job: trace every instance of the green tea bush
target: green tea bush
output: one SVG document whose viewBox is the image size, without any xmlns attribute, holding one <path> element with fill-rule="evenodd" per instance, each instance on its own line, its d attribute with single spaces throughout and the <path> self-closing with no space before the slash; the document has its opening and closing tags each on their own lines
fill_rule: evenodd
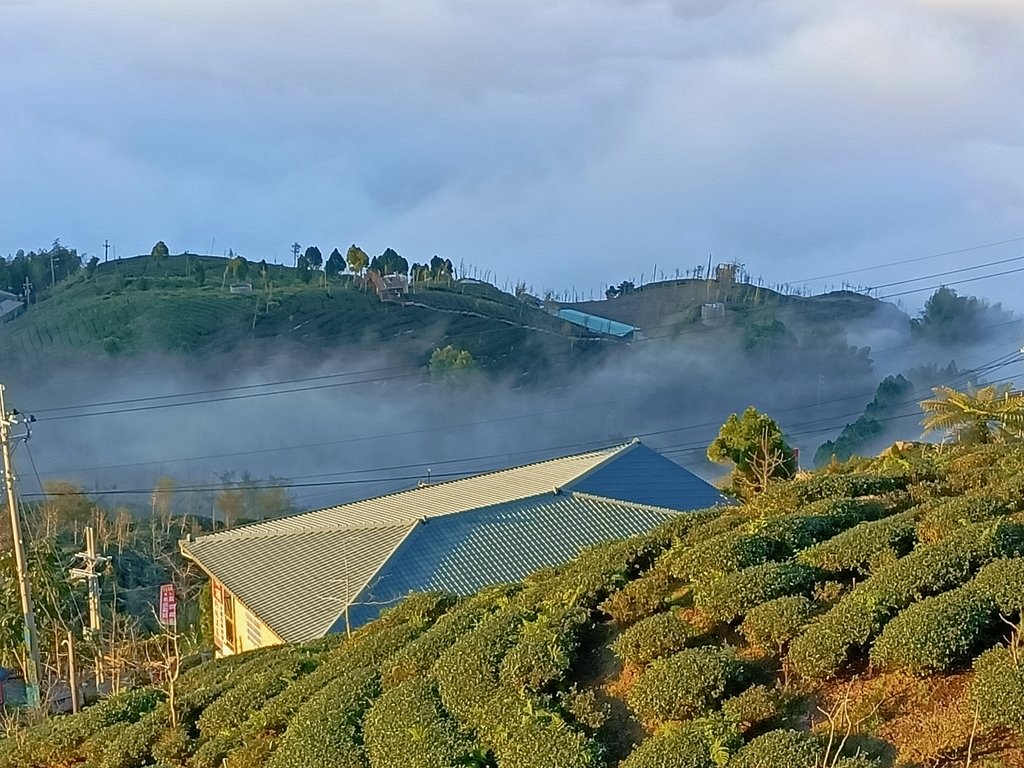
<svg viewBox="0 0 1024 768">
<path fill-rule="evenodd" d="M 598 745 L 581 732 L 577 731 L 556 716 L 528 716 L 513 724 L 494 747 L 494 753 L 498 764 L 504 768 L 591 768 L 599 768 L 602 764 Z"/>
<path fill-rule="evenodd" d="M 826 540 L 861 522 L 884 518 L 889 511 L 884 504 L 876 500 L 838 498 L 818 501 L 807 505 L 797 513 L 769 519 L 761 523 L 757 531 L 776 539 L 787 552 L 795 552 Z"/>
<path fill-rule="evenodd" d="M 574 683 L 570 688 L 557 694 L 557 701 L 560 711 L 585 732 L 591 735 L 596 734 L 607 722 L 611 713 L 611 707 L 609 703 L 600 701 L 593 689 L 580 690 Z"/>
<path fill-rule="evenodd" d="M 374 627 L 377 631 L 352 637 L 353 641 L 343 645 L 325 655 L 326 661 L 343 657 L 351 668 L 366 667 L 377 667 L 419 637 L 428 628 L 421 624 L 409 623 L 378 627 L 374 624 L 368 625 Z"/>
<path fill-rule="evenodd" d="M 104 746 L 102 757 L 99 763 L 99 768 L 142 768 L 152 761 L 152 748 L 169 724 L 168 710 L 165 702 L 142 717 L 136 722 L 126 727 L 121 728 L 114 738 Z"/>
<path fill-rule="evenodd" d="M 500 682 L 516 690 L 521 689 L 536 693 L 546 692 L 553 686 L 562 682 L 572 663 L 580 634 L 589 624 L 589 613 L 582 608 L 569 609 L 553 609 L 538 616 L 534 621 L 524 624 L 517 641 L 501 662 L 499 673 Z"/>
<path fill-rule="evenodd" d="M 765 651 L 777 652 L 781 655 L 785 646 L 803 630 L 816 612 L 816 605 L 806 597 L 793 596 L 779 598 L 760 604 L 749 611 L 740 627 L 740 632 L 749 643 Z"/>
<path fill-rule="evenodd" d="M 237 730 L 252 712 L 259 709 L 269 700 L 284 690 L 302 671 L 303 663 L 296 660 L 284 660 L 275 668 L 260 672 L 236 683 L 207 707 L 198 718 L 197 726 L 203 739 L 219 734 Z"/>
<path fill-rule="evenodd" d="M 689 511 L 672 517 L 660 524 L 646 535 L 666 549 L 684 540 L 696 531 L 701 529 L 706 533 L 707 527 L 720 520 L 729 507 L 723 506 L 718 506 L 697 510 Z"/>
<path fill-rule="evenodd" d="M 1005 503 L 997 499 L 980 495 L 969 495 L 936 500 L 925 505 L 917 529 L 919 540 L 929 543 L 935 542 L 962 529 L 967 524 L 981 522 L 1005 516 L 1010 511 Z"/>
<path fill-rule="evenodd" d="M 483 619 L 478 626 L 442 653 L 432 669 L 443 705 L 461 724 L 476 729 L 486 725 L 488 708 L 499 686 L 499 672 L 502 661 L 518 640 L 524 622 L 533 617 L 515 606 L 510 606 Z"/>
<path fill-rule="evenodd" d="M 670 585 L 670 577 L 666 570 L 657 567 L 645 575 L 628 583 L 621 589 L 611 595 L 600 604 L 600 609 L 613 618 L 620 627 L 625 627 L 654 614 L 663 609 Z"/>
<path fill-rule="evenodd" d="M 382 664 L 382 684 L 385 690 L 392 688 L 411 678 L 424 674 L 431 668 L 443 651 L 464 635 L 472 630 L 491 609 L 483 603 L 467 601 L 439 618 L 431 628 L 391 655 Z"/>
<path fill-rule="evenodd" d="M 567 565 L 557 579 L 553 581 L 545 600 L 548 605 L 577 607 L 589 610 L 594 609 L 610 595 L 623 586 L 640 572 L 648 568 L 663 550 L 661 544 L 652 538 L 636 537 L 637 538 L 603 544 L 585 551 Z"/>
<path fill-rule="evenodd" d="M 722 575 L 696 585 L 694 592 L 694 603 L 711 621 L 729 623 L 744 615 L 751 609 L 763 603 L 780 597 L 811 593 L 819 572 L 813 567 L 795 563 L 779 563 L 773 562 L 750 567 L 736 572 Z"/>
<path fill-rule="evenodd" d="M 732 572 L 773 560 L 784 555 L 777 541 L 765 535 L 735 531 L 729 531 L 699 543 L 669 550 L 659 565 L 664 567 L 672 577 L 688 581 L 696 581 L 716 574 Z"/>
<path fill-rule="evenodd" d="M 724 720 L 708 718 L 681 723 L 669 723 L 661 727 L 651 736 L 647 738 L 620 764 L 620 768 L 719 768 L 740 745 L 742 741 L 735 727 Z"/>
<path fill-rule="evenodd" d="M 1024 608 L 1024 558 L 1004 558 L 993 562 L 983 567 L 970 584 L 975 590 L 993 600 L 998 610 L 1007 617 L 1019 616 Z"/>
<path fill-rule="evenodd" d="M 382 695 L 373 705 L 366 716 L 363 729 L 366 754 L 371 768 L 434 768 L 466 764 L 473 745 L 459 730 L 444 710 L 433 683 L 422 678 L 408 680 Z"/>
<path fill-rule="evenodd" d="M 963 587 L 913 604 L 887 624 L 871 648 L 870 655 L 872 663 L 886 669 L 902 669 L 918 675 L 946 671 L 970 656 L 996 619 L 996 608 L 994 602 L 969 587 Z"/>
<path fill-rule="evenodd" d="M 232 751 L 239 747 L 241 743 L 241 735 L 234 732 L 225 732 L 216 734 L 204 741 L 186 761 L 187 768 L 222 768 L 225 761 Z"/>
<path fill-rule="evenodd" d="M 819 739 L 813 734 L 791 730 L 773 730 L 759 736 L 740 749 L 728 764 L 730 768 L 817 768 L 824 757 L 824 748 Z"/>
<path fill-rule="evenodd" d="M 637 666 L 643 666 L 658 658 L 670 655 L 683 649 L 702 633 L 699 630 L 679 616 L 678 611 L 672 610 L 665 613 L 656 614 L 638 622 L 621 633 L 612 644 L 612 650 L 623 662 Z"/>
<path fill-rule="evenodd" d="M 362 719 L 366 711 L 380 692 L 378 672 L 370 668 L 363 668 L 331 682 L 296 711 L 278 745 L 265 768 L 366 768 L 367 764 L 362 744 Z"/>
<path fill-rule="evenodd" d="M 454 606 L 458 601 L 458 597 L 448 593 L 436 591 L 409 594 L 396 606 L 383 610 L 377 621 L 381 628 L 401 624 L 410 624 L 424 626 L 429 626 Z"/>
<path fill-rule="evenodd" d="M 762 685 L 755 685 L 736 695 L 725 700 L 722 704 L 722 715 L 730 722 L 745 729 L 775 720 L 783 714 L 783 703 L 779 693 Z"/>
<path fill-rule="evenodd" d="M 48 739 L 57 749 L 68 750 L 80 744 L 100 730 L 118 724 L 137 722 L 142 717 L 156 708 L 167 696 L 163 691 L 155 688 L 141 688 L 127 691 L 108 698 L 86 709 L 77 715 L 58 719 L 53 724 Z"/>
<path fill-rule="evenodd" d="M 916 541 L 916 512 L 909 511 L 877 520 L 862 522 L 821 543 L 800 552 L 797 557 L 799 561 L 832 573 L 840 573 L 852 571 L 867 574 L 874 564 L 899 558 L 911 551 Z"/>
<path fill-rule="evenodd" d="M 1008 648 L 996 647 L 979 656 L 974 663 L 974 678 L 971 684 L 971 698 L 981 721 L 988 725 L 1005 727 L 1024 732 L 1024 667 Z"/>
<path fill-rule="evenodd" d="M 174 728 L 167 728 L 163 731 L 152 745 L 151 754 L 154 761 L 160 765 L 182 765 L 192 753 L 194 743 L 184 727 L 180 725 Z"/>
<path fill-rule="evenodd" d="M 908 477 L 871 474 L 818 474 L 807 480 L 794 483 L 799 502 L 806 503 L 824 499 L 848 497 L 853 498 L 884 495 L 906 488 L 909 483 Z"/>
<path fill-rule="evenodd" d="M 639 719 L 648 724 L 693 718 L 703 713 L 727 696 L 741 687 L 746 677 L 745 667 L 730 650 L 713 647 L 686 649 L 672 656 L 656 660 L 637 678 L 627 696 L 628 704 Z"/>
<path fill-rule="evenodd" d="M 1024 553 L 1024 526 L 1016 523 L 998 522 L 973 524 L 937 543 L 919 547 L 905 557 L 881 568 L 791 642 L 788 655 L 792 667 L 802 676 L 813 679 L 829 677 L 839 669 L 853 650 L 866 646 L 895 614 L 917 600 L 961 585 L 981 566 L 997 558 Z"/>
</svg>

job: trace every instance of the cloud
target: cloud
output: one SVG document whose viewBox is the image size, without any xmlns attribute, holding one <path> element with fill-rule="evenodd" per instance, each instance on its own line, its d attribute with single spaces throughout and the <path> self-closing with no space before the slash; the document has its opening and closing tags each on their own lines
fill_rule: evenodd
<svg viewBox="0 0 1024 768">
<path fill-rule="evenodd" d="M 232 248 L 257 258 L 284 258 L 293 239 L 328 247 L 358 241 L 374 252 L 391 245 L 416 260 L 436 253 L 556 289 L 584 282 L 589 289 L 644 271 L 649 262 L 683 268 L 712 254 L 743 260 L 774 280 L 794 280 L 867 258 L 884 262 L 1024 233 L 1022 121 L 1012 116 L 1024 99 L 1021 21 L 1012 2 L 940 0 L 817 5 L 793 0 L 492 0 L 425 0 L 419 3 L 329 2 L 109 2 L 0 5 L 0 97 L 9 108 L 0 124 L 0 185 L 19 192 L 0 213 L 1 252 L 37 245 L 55 237 L 92 252 L 108 236 L 123 253 L 147 251 L 158 237 L 176 249 Z M 998 284 L 976 286 L 1008 301 Z"/>
</svg>

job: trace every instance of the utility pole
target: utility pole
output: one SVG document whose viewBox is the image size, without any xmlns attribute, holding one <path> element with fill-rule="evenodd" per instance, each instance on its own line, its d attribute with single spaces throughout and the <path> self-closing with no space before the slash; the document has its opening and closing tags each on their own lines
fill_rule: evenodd
<svg viewBox="0 0 1024 768">
<path fill-rule="evenodd" d="M 0 451 L 2 451 L 4 481 L 11 520 L 11 527 L 20 594 L 24 620 L 24 641 L 27 665 L 26 695 L 29 706 L 39 707 L 40 699 L 39 683 L 41 675 L 40 657 L 31 590 L 28 578 L 25 548 L 22 534 L 20 516 L 18 512 L 14 473 L 11 459 L 10 434 L 10 427 L 18 422 L 18 413 L 15 409 L 8 413 L 4 401 L 4 386 L 0 383 Z M 28 421 L 35 420 L 29 417 Z"/>
<path fill-rule="evenodd" d="M 297 266 L 297 260 L 299 253 L 301 249 L 301 245 L 297 241 L 292 244 L 291 249 L 293 256 L 293 266 Z"/>
<path fill-rule="evenodd" d="M 26 277 L 24 283 L 24 291 L 26 310 L 31 303 L 30 299 L 33 287 L 33 285 L 30 281 L 28 277 Z"/>
<path fill-rule="evenodd" d="M 108 257 L 108 252 L 110 245 L 106 238 L 103 245 L 104 251 L 104 262 L 106 262 Z"/>
<path fill-rule="evenodd" d="M 81 567 L 71 568 L 69 572 L 72 579 L 85 580 L 87 585 L 87 589 L 89 613 L 89 629 L 98 648 L 102 639 L 101 630 L 100 595 L 98 570 L 109 561 L 108 557 L 97 555 L 95 541 L 95 531 L 91 525 L 84 528 L 85 535 L 86 551 L 77 553 L 75 557 L 81 561 Z M 97 685 L 103 682 L 102 664 L 97 662 Z"/>
</svg>

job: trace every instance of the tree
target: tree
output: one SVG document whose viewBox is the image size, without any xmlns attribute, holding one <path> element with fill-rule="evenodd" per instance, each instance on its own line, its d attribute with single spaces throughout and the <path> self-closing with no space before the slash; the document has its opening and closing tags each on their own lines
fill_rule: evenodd
<svg viewBox="0 0 1024 768">
<path fill-rule="evenodd" d="M 323 263 L 323 259 L 322 254 L 318 247 L 314 246 L 308 246 L 304 252 L 304 256 L 309 267 L 314 270 L 319 270 Z"/>
<path fill-rule="evenodd" d="M 796 453 L 788 444 L 777 422 L 750 405 L 740 417 L 735 413 L 731 414 L 707 450 L 708 459 L 719 464 L 727 462 L 734 464 L 732 476 L 732 489 L 742 498 L 761 492 L 772 480 L 792 477 L 797 469 Z"/>
<path fill-rule="evenodd" d="M 298 258 L 297 265 L 297 275 L 300 281 L 307 284 L 312 280 L 312 271 L 309 263 L 305 255 L 303 255 Z"/>
<path fill-rule="evenodd" d="M 99 263 L 98 257 L 92 256 L 86 266 L 86 274 L 87 278 L 92 279 L 95 273 Z"/>
<path fill-rule="evenodd" d="M 344 258 L 336 247 L 332 251 L 325 264 L 325 275 L 329 278 L 334 278 L 341 274 L 346 269 L 346 263 Z"/>
<path fill-rule="evenodd" d="M 249 263 L 242 255 L 235 255 L 229 259 L 228 266 L 231 274 L 234 279 L 244 280 L 248 274 L 249 268 Z"/>
<path fill-rule="evenodd" d="M 370 263 L 370 268 L 375 270 L 382 275 L 391 274 L 399 274 L 404 275 L 409 273 L 409 265 L 406 259 L 389 247 L 383 253 L 373 259 Z"/>
<path fill-rule="evenodd" d="M 369 264 L 369 257 L 363 250 L 353 243 L 347 251 L 345 259 L 350 270 L 355 274 L 359 275 L 366 269 Z"/>
<path fill-rule="evenodd" d="M 429 369 L 432 376 L 450 376 L 465 373 L 476 369 L 476 362 L 469 351 L 457 348 L 452 345 L 448 345 L 442 348 L 437 348 L 433 351 L 429 363 Z"/>
<path fill-rule="evenodd" d="M 154 245 L 151 252 L 151 259 L 156 263 L 160 263 L 161 261 L 169 256 L 169 250 L 165 243 L 161 240 Z"/>
<path fill-rule="evenodd" d="M 925 434 L 938 431 L 944 431 L 953 435 L 958 443 L 981 444 L 1018 440 L 1024 437 L 1024 392 L 1014 391 L 1010 383 L 976 388 L 969 385 L 967 391 L 963 392 L 944 386 L 933 387 L 934 398 L 921 401 L 920 406 L 926 415 L 922 421 Z"/>
</svg>

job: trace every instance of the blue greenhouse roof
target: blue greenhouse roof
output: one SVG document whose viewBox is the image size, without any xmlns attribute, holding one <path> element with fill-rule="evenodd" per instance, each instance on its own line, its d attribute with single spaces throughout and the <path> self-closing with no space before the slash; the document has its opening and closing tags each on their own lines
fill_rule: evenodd
<svg viewBox="0 0 1024 768">
<path fill-rule="evenodd" d="M 638 330 L 636 327 L 607 318 L 582 312 L 574 309 L 559 309 L 555 314 L 559 318 L 597 333 L 619 337 L 626 337 Z"/>
</svg>

